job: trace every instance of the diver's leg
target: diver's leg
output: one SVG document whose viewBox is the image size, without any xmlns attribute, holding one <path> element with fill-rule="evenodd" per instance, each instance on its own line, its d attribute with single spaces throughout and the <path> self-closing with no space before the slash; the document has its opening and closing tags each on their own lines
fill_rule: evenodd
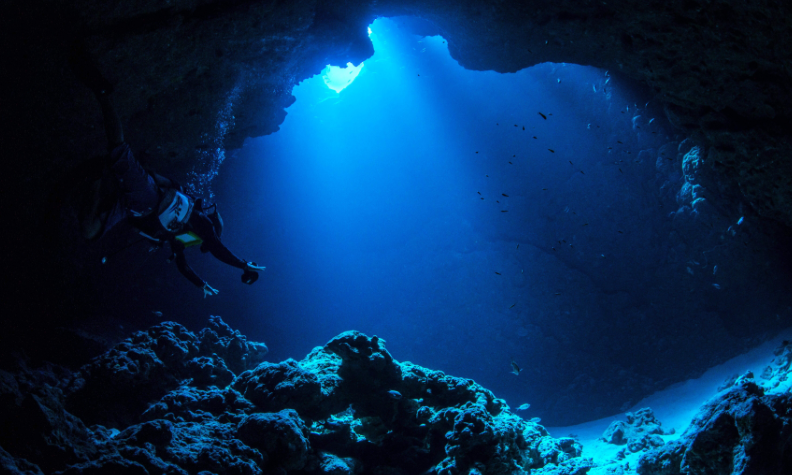
<svg viewBox="0 0 792 475">
<path fill-rule="evenodd" d="M 86 209 L 81 219 L 82 232 L 83 236 L 86 240 L 93 240 L 99 237 L 103 227 L 103 221 L 99 212 L 99 208 L 102 201 L 101 190 L 101 178 L 92 183 L 89 191 L 90 195 L 89 201 L 86 205 Z"/>
<path fill-rule="evenodd" d="M 108 150 L 111 151 L 120 145 L 124 142 L 124 137 L 122 125 L 108 92 L 103 91 L 94 91 L 96 97 L 101 107 L 104 121 L 104 127 L 107 139 Z"/>
<path fill-rule="evenodd" d="M 69 61 L 71 67 L 77 78 L 87 86 L 95 95 L 101 107 L 104 119 L 104 125 L 108 143 L 108 150 L 112 150 L 124 141 L 121 123 L 110 98 L 113 88 L 112 84 L 103 76 L 88 52 L 86 46 L 82 40 L 75 40 L 71 46 Z"/>
</svg>

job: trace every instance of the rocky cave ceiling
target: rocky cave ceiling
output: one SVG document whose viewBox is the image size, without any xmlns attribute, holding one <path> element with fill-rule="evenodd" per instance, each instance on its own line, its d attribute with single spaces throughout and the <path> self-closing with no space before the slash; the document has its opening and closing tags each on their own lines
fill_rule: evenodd
<svg viewBox="0 0 792 475">
<path fill-rule="evenodd" d="M 128 137 L 151 167 L 171 173 L 190 171 L 201 151 L 240 147 L 246 138 L 275 132 L 293 98 L 290 90 L 303 79 L 319 73 L 326 64 L 358 63 L 373 53 L 365 28 L 378 16 L 410 15 L 431 21 L 433 32 L 447 38 L 452 56 L 468 69 L 512 72 L 543 62 L 577 63 L 615 71 L 646 85 L 664 105 L 672 123 L 707 144 L 706 174 L 722 195 L 748 203 L 756 213 L 792 226 L 792 167 L 788 117 L 792 114 L 790 32 L 792 5 L 782 0 L 563 0 L 477 1 L 447 0 L 286 0 L 54 1 L 4 2 L 0 9 L 0 30 L 2 34 L 2 112 L 6 174 L 14 179 L 3 189 L 15 205 L 7 212 L 11 253 L 6 253 L 7 269 L 28 269 L 18 280 L 36 279 L 43 260 L 52 258 L 43 245 L 53 224 L 41 210 L 62 173 L 104 150 L 100 112 L 87 88 L 77 81 L 67 63 L 68 46 L 74 38 L 82 38 L 115 87 L 117 104 Z M 216 127 L 223 114 L 231 120 L 223 135 Z"/>
</svg>

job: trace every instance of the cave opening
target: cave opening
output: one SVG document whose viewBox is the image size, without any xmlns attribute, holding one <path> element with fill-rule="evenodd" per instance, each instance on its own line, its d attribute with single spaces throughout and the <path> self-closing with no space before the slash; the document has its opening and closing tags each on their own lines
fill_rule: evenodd
<svg viewBox="0 0 792 475">
<path fill-rule="evenodd" d="M 191 259 L 191 265 L 221 291 L 217 297 L 195 302 L 171 296 L 192 293 L 189 282 L 161 277 L 176 271 L 152 260 L 134 271 L 156 283 L 145 298 L 112 290 L 108 303 L 132 315 L 150 313 L 152 300 L 163 319 L 176 314 L 188 326 L 200 328 L 207 313 L 224 316 L 249 339 L 269 344 L 268 360 L 299 359 L 340 332 L 353 329 L 383 338 L 395 358 L 475 380 L 514 407 L 531 403 L 526 417 L 540 417 L 548 425 L 567 425 L 627 411 L 644 396 L 696 374 L 742 349 L 751 348 L 783 326 L 783 318 L 746 329 L 743 322 L 756 316 L 790 314 L 780 262 L 765 263 L 774 248 L 752 229 L 754 221 L 738 203 L 721 203 L 696 180 L 697 144 L 672 127 L 651 95 L 618 73 L 573 64 L 545 63 L 510 74 L 465 70 L 451 57 L 444 37 L 417 35 L 399 19 L 378 19 L 370 29 L 375 56 L 336 72 L 341 88 L 328 87 L 328 69 L 303 82 L 291 92 L 296 98 L 278 132 L 248 141 L 213 171 L 212 188 L 226 224 L 223 240 L 231 249 L 268 267 L 255 287 L 239 286 L 237 271 L 207 259 Z M 519 376 L 512 374 L 511 360 L 523 368 Z"/>
</svg>

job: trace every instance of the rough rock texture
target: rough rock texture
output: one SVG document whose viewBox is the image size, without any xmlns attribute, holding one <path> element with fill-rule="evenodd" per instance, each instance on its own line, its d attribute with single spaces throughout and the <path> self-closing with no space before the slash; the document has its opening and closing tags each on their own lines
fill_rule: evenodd
<svg viewBox="0 0 792 475">
<path fill-rule="evenodd" d="M 614 445 L 626 445 L 630 452 L 636 452 L 664 445 L 664 440 L 658 436 L 674 434 L 674 430 L 666 431 L 661 427 L 661 422 L 656 419 L 653 412 L 650 408 L 644 408 L 632 413 L 626 413 L 627 422 L 617 421 L 612 423 L 605 432 L 601 440 Z"/>
<path fill-rule="evenodd" d="M 190 379 L 193 385 L 203 388 L 213 386 L 226 387 L 234 378 L 234 373 L 228 369 L 226 361 L 236 368 L 245 368 L 248 351 L 245 337 L 233 331 L 218 316 L 211 316 L 208 328 L 203 329 L 197 336 L 178 323 L 164 322 L 143 332 L 137 332 L 130 338 L 123 341 L 106 353 L 98 357 L 75 374 L 67 388 L 70 411 L 80 416 L 89 424 L 99 423 L 115 427 L 130 424 L 152 399 L 178 387 L 184 379 Z M 261 350 L 260 343 L 253 346 L 258 358 Z"/>
<path fill-rule="evenodd" d="M 278 364 L 263 362 L 257 368 L 243 372 L 228 386 L 191 377 L 190 361 L 196 361 L 202 334 L 222 328 L 244 341 L 244 337 L 230 330 L 217 316 L 197 335 L 170 321 L 135 334 L 81 369 L 76 375 L 58 374 L 53 366 L 34 371 L 24 368 L 14 374 L 0 372 L 3 428 L 0 461 L 7 474 L 181 474 L 209 473 L 250 475 L 269 473 L 329 474 L 376 473 L 404 474 L 421 473 L 454 474 L 471 473 L 509 474 L 544 468 L 543 474 L 583 473 L 592 462 L 580 459 L 581 445 L 571 438 L 553 439 L 539 423 L 527 422 L 510 412 L 506 403 L 472 381 L 395 360 L 385 348 L 382 340 L 355 332 L 344 333 L 311 352 L 301 363 L 291 360 Z M 30 398 L 41 398 L 40 411 L 19 412 Z M 95 424 L 87 428 L 79 418 L 64 409 L 64 403 Z M 215 367 L 228 368 L 228 364 L 214 353 Z M 45 412 L 48 421 L 35 422 Z M 67 387 L 66 398 L 57 386 Z M 234 360 L 239 354 L 225 351 Z M 26 430 L 26 438 L 16 435 Z"/>
<path fill-rule="evenodd" d="M 50 365 L 35 369 L 21 363 L 15 372 L 0 372 L 0 422 L 0 463 L 3 473 L 33 475 L 52 473 L 63 475 L 98 474 L 221 474 L 238 475 L 279 474 L 321 475 L 362 474 L 570 475 L 631 473 L 629 465 L 599 464 L 581 456 L 583 447 L 572 437 L 553 438 L 540 424 L 518 418 L 501 399 L 469 379 L 454 377 L 406 362 L 400 363 L 391 356 L 381 339 L 356 332 L 343 333 L 298 362 L 290 360 L 277 366 L 266 362 L 237 376 L 229 386 L 199 384 L 194 378 L 179 379 L 174 387 L 156 386 L 137 375 L 140 386 L 130 386 L 131 372 L 115 380 L 95 371 L 110 359 L 125 361 L 128 355 L 154 351 L 153 336 L 165 341 L 156 370 L 167 380 L 178 380 L 188 368 L 182 362 L 200 338 L 172 322 L 150 328 L 121 344 L 78 372 L 90 388 L 92 377 L 118 389 L 105 393 L 119 398 L 120 388 L 137 393 L 136 399 L 149 405 L 145 412 L 116 417 L 107 410 L 118 403 L 97 397 L 92 408 L 79 405 L 84 417 L 102 422 L 88 427 L 63 407 L 87 396 L 79 391 L 65 395 L 59 388 L 74 385 L 68 371 Z M 747 375 L 706 404 L 682 438 L 643 454 L 637 469 L 638 474 L 783 474 L 792 469 L 791 426 L 792 398 L 788 392 L 767 393 Z M 607 434 L 614 443 L 645 441 L 645 437 L 664 433 L 649 409 L 628 414 L 628 424 L 610 427 Z M 235 387 L 259 402 L 250 402 Z M 209 325 L 216 328 L 221 321 L 213 319 Z"/>
<path fill-rule="evenodd" d="M 766 384 L 757 383 L 750 372 L 738 378 L 728 387 L 705 404 L 681 438 L 649 452 L 641 456 L 637 470 L 640 475 L 670 475 L 699 473 L 732 475 L 763 474 L 784 474 L 792 472 L 792 393 L 776 382 L 789 380 L 789 369 L 780 370 L 779 360 L 783 358 L 778 358 L 765 370 L 764 374 L 776 373 Z M 788 342 L 784 342 L 775 353 L 782 356 L 788 349 Z"/>
</svg>

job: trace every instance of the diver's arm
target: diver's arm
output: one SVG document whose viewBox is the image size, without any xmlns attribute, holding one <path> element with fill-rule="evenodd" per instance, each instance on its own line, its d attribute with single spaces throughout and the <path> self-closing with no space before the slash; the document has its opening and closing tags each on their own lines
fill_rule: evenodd
<svg viewBox="0 0 792 475">
<path fill-rule="evenodd" d="M 191 220 L 191 224 L 204 243 L 205 248 L 212 253 L 215 258 L 226 264 L 243 270 L 247 268 L 247 262 L 241 259 L 231 252 L 220 240 L 217 236 L 208 217 L 200 213 L 196 213 Z"/>
<path fill-rule="evenodd" d="M 202 289 L 204 298 L 208 296 L 217 295 L 220 290 L 215 289 L 201 279 L 191 268 L 187 263 L 184 255 L 183 248 L 176 250 L 175 253 L 177 266 L 180 272 L 194 284 Z"/>
<path fill-rule="evenodd" d="M 194 271 L 187 263 L 183 250 L 184 249 L 174 249 L 175 259 L 176 264 L 179 271 L 191 282 L 198 287 L 204 287 L 206 284 Z"/>
<path fill-rule="evenodd" d="M 105 90 L 95 91 L 96 97 L 101 107 L 104 120 L 104 126 L 107 139 L 108 150 L 112 150 L 124 142 L 124 137 L 122 125 L 120 120 L 109 95 Z"/>
</svg>

